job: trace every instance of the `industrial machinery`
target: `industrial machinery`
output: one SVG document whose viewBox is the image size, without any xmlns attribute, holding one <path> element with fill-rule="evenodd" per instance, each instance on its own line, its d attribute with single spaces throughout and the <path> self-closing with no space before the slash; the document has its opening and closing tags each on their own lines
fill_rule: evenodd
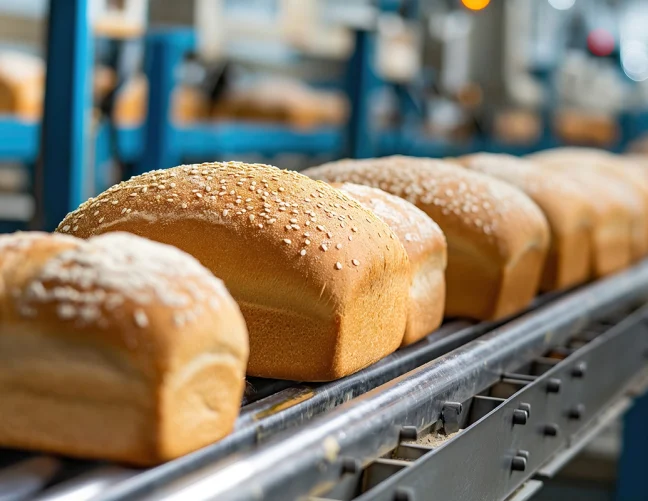
<svg viewBox="0 0 648 501">
<path fill-rule="evenodd" d="M 195 453 L 147 471 L 12 451 L 0 452 L 0 495 L 9 500 L 92 500 L 111 501 L 140 499 L 245 500 L 308 500 L 526 499 L 608 424 L 627 411 L 625 435 L 633 438 L 624 444 L 618 487 L 618 500 L 642 499 L 647 479 L 636 471 L 646 462 L 644 419 L 648 404 L 645 396 L 633 402 L 647 387 L 648 324 L 645 304 L 648 297 L 648 266 L 644 262 L 623 273 L 562 294 L 541 296 L 526 313 L 497 324 L 450 322 L 426 338 L 351 376 L 328 384 L 306 384 L 251 380 L 236 429 L 229 437 Z"/>
</svg>

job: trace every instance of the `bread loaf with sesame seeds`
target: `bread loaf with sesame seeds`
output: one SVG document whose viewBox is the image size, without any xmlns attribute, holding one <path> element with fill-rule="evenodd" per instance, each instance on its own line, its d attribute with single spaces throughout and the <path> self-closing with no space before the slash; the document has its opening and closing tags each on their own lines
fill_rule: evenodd
<svg viewBox="0 0 648 501">
<path fill-rule="evenodd" d="M 442 323 L 445 303 L 445 270 L 447 262 L 447 246 L 445 236 L 439 227 L 429 216 L 412 204 L 401 198 L 372 187 L 350 183 L 335 183 L 334 187 L 341 190 L 359 202 L 390 226 L 402 243 L 409 257 L 412 277 L 409 293 L 410 301 L 406 328 L 402 346 L 406 346 L 419 340 L 431 333 Z"/>
<path fill-rule="evenodd" d="M 584 148 L 557 148 L 536 153 L 528 157 L 544 168 L 554 172 L 563 172 L 588 188 L 602 206 L 612 205 L 617 216 L 614 230 L 609 231 L 613 236 L 621 232 L 629 233 L 629 251 L 616 251 L 616 259 L 611 260 L 614 264 L 604 275 L 623 268 L 631 262 L 643 258 L 648 251 L 648 187 L 642 188 L 640 179 L 634 181 L 630 175 L 626 175 L 620 166 L 616 169 L 606 162 L 601 151 Z"/>
<path fill-rule="evenodd" d="M 248 351 L 247 331 L 240 310 L 221 282 L 190 256 L 174 248 L 119 232 L 86 240 L 58 234 L 27 233 L 0 237 L 0 383 L 0 446 L 41 451 L 82 458 L 116 461 L 136 465 L 152 465 L 181 456 L 220 439 L 232 430 L 241 402 Z"/>
<path fill-rule="evenodd" d="M 410 277 L 409 262 L 402 244 L 386 224 L 350 197 L 326 184 L 314 181 L 300 174 L 265 165 L 230 162 L 183 166 L 145 174 L 122 183 L 85 203 L 62 222 L 57 231 L 83 237 L 114 231 L 125 231 L 179 247 L 194 256 L 224 281 L 241 308 L 250 333 L 250 355 L 247 373 L 252 376 L 307 381 L 321 381 L 337 379 L 370 365 L 398 348 L 405 332 Z"/>
<path fill-rule="evenodd" d="M 537 203 L 544 213 L 549 223 L 551 232 L 550 247 L 544 266 L 540 290 L 549 291 L 567 288 L 587 281 L 591 275 L 591 261 L 592 255 L 595 212 L 594 203 L 576 183 L 561 173 L 548 175 L 536 166 L 532 161 L 508 155 L 483 153 L 479 153 L 454 159 L 459 164 L 474 171 L 491 176 L 514 185 L 522 190 Z"/>
<path fill-rule="evenodd" d="M 537 291 L 549 242 L 549 230 L 545 217 L 535 203 L 517 188 L 487 176 L 473 172 L 446 161 L 396 156 L 366 160 L 344 160 L 309 169 L 305 173 L 314 178 L 334 182 L 349 182 L 373 186 L 401 197 L 416 205 L 438 223 L 445 234 L 448 246 L 448 263 L 446 273 L 447 292 L 445 314 L 450 317 L 466 317 L 485 320 L 501 318 L 516 313 L 528 305 Z"/>
</svg>

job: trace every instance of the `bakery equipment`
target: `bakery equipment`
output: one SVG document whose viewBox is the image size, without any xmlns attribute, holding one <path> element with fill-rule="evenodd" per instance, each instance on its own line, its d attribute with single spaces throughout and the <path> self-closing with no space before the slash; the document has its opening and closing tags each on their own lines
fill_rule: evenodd
<svg viewBox="0 0 648 501">
<path fill-rule="evenodd" d="M 518 496 L 540 487 L 541 480 L 551 476 L 610 420 L 621 414 L 642 389 L 631 385 L 643 375 L 648 339 L 643 305 L 648 297 L 648 264 L 643 262 L 624 272 L 566 293 L 541 296 L 528 312 L 498 325 L 450 322 L 423 341 L 399 351 L 375 365 L 343 380 L 319 385 L 294 385 L 258 400 L 250 387 L 235 432 L 224 440 L 188 456 L 147 471 L 4 450 L 1 455 L 0 490 L 5 499 L 90 500 L 113 501 L 131 499 L 293 499 L 317 492 L 321 499 L 352 499 L 369 486 L 359 499 L 423 499 L 421 492 L 438 492 L 440 498 L 457 499 L 458 492 L 483 492 L 484 499 L 505 499 L 518 489 Z M 253 381 L 258 398 L 265 396 L 265 383 Z"/>
</svg>

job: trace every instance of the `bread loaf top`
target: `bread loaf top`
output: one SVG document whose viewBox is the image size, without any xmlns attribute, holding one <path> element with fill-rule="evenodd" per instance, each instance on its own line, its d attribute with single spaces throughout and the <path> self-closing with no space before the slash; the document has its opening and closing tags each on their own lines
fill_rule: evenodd
<svg viewBox="0 0 648 501">
<path fill-rule="evenodd" d="M 437 219 L 445 234 L 463 241 L 471 242 L 490 258 L 502 264 L 515 259 L 531 246 L 547 247 L 548 243 L 547 223 L 540 209 L 520 190 L 508 184 L 484 175 L 470 171 L 446 161 L 398 156 L 361 160 L 344 160 L 309 169 L 304 173 L 314 178 L 334 182 L 350 182 L 372 186 L 401 197 L 422 209 L 434 219 L 436 213 L 443 218 L 443 224 Z"/>
<path fill-rule="evenodd" d="M 385 223 L 350 197 L 324 183 L 318 183 L 300 174 L 265 165 L 228 162 L 184 166 L 147 173 L 124 182 L 89 200 L 67 216 L 59 226 L 57 231 L 83 237 L 111 231 L 127 231 L 175 245 L 200 258 L 201 262 L 224 280 L 237 300 L 312 316 L 322 315 L 327 318 L 332 310 L 354 298 L 361 283 L 385 272 L 406 275 L 409 265 L 406 253 L 396 236 Z M 212 243 L 216 237 L 223 241 L 215 250 Z M 210 231 L 210 239 L 203 239 L 204 231 Z"/>
<path fill-rule="evenodd" d="M 167 371 L 174 371 L 205 352 L 230 354 L 238 360 L 247 359 L 248 343 L 241 313 L 222 282 L 190 256 L 180 250 L 124 233 L 116 233 L 85 240 L 54 234 L 29 233 L 0 236 L 0 297 L 4 305 L 0 319 L 5 333 L 31 331 L 74 339 L 80 337 L 129 355 L 141 372 L 154 378 Z M 216 335 L 203 326 L 210 324 L 213 318 L 229 317 L 234 327 L 227 336 Z M 19 327 L 26 322 L 33 327 L 27 329 Z M 193 336 L 179 335 L 191 329 Z"/>
<path fill-rule="evenodd" d="M 504 154 L 479 153 L 455 159 L 458 163 L 474 171 L 489 175 L 514 185 L 521 189 L 531 197 L 541 208 L 551 223 L 552 229 L 558 233 L 567 233 L 578 227 L 593 225 L 594 215 L 593 201 L 585 195 L 581 187 L 567 176 L 559 172 L 548 173 L 534 164 L 533 161 Z"/>
<path fill-rule="evenodd" d="M 332 186 L 347 193 L 373 212 L 385 222 L 399 237 L 411 260 L 415 261 L 421 256 L 426 255 L 431 252 L 443 254 L 443 262 L 445 266 L 446 245 L 447 247 L 445 236 L 436 222 L 417 207 L 401 198 L 373 187 L 351 183 L 337 183 Z"/>
<path fill-rule="evenodd" d="M 642 187 L 633 182 L 629 173 L 618 163 L 613 155 L 605 151 L 592 148 L 566 147 L 541 151 L 528 156 L 542 166 L 555 172 L 562 172 L 580 184 L 584 184 L 591 190 L 596 190 L 597 196 L 593 198 L 595 208 L 602 212 L 608 211 L 611 205 L 616 212 L 620 210 L 636 220 L 645 220 L 645 204 L 642 198 Z"/>
</svg>

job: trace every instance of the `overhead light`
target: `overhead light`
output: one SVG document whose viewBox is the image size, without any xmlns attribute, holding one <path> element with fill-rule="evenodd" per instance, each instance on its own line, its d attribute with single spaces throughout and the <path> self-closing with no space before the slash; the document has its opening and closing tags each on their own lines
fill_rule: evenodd
<svg viewBox="0 0 648 501">
<path fill-rule="evenodd" d="M 637 41 L 630 41 L 623 44 L 621 50 L 621 65 L 624 72 L 629 78 L 637 82 L 648 80 L 648 46 L 644 43 Z"/>
<path fill-rule="evenodd" d="M 489 5 L 490 1 L 491 0 L 462 0 L 463 5 L 467 8 L 474 11 L 478 11 L 483 9 L 487 7 Z"/>
<path fill-rule="evenodd" d="M 575 0 L 548 0 L 549 4 L 554 8 L 558 10 L 567 10 L 571 9 L 574 5 L 575 4 Z"/>
</svg>

